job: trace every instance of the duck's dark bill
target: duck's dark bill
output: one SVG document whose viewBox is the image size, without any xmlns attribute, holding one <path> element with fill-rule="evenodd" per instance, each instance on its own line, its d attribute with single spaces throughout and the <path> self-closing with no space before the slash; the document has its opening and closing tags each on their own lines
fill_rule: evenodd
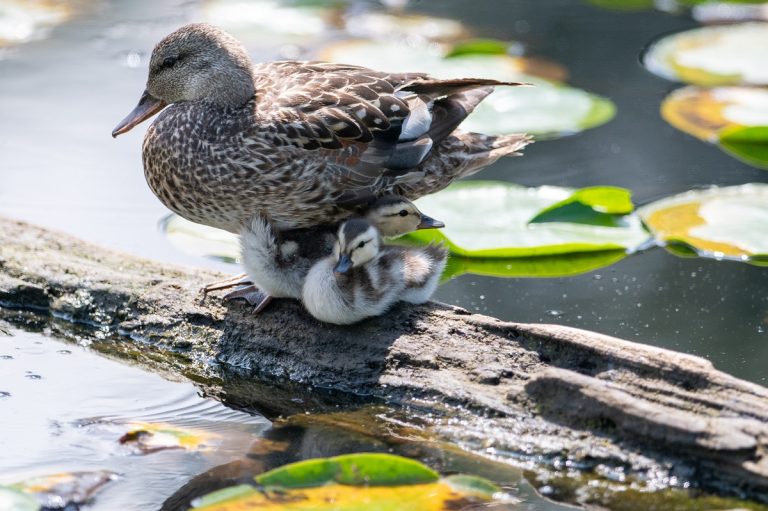
<svg viewBox="0 0 768 511">
<path fill-rule="evenodd" d="M 425 229 L 442 228 L 446 225 L 441 221 L 437 220 L 423 214 L 421 220 L 416 229 Z"/>
<path fill-rule="evenodd" d="M 112 136 L 115 137 L 129 131 L 134 127 L 148 118 L 154 115 L 164 108 L 167 104 L 163 101 L 152 96 L 145 90 L 140 99 L 137 105 L 115 128 L 112 132 Z"/>
<path fill-rule="evenodd" d="M 352 262 L 350 258 L 346 255 L 342 254 L 339 259 L 338 262 L 334 268 L 334 272 L 338 274 L 344 273 L 348 271 L 352 266 Z"/>
</svg>

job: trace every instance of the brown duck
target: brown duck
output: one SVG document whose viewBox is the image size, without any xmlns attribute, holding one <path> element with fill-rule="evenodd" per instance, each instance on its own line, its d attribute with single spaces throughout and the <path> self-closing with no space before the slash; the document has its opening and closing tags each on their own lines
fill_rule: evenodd
<svg viewBox="0 0 768 511">
<path fill-rule="evenodd" d="M 241 43 L 228 34 L 209 24 L 190 24 L 168 35 L 152 50 L 147 87 L 135 109 L 113 130 L 113 137 L 126 132 L 144 120 L 163 110 L 147 131 L 142 148 L 145 177 L 154 193 L 172 210 L 189 220 L 238 233 L 255 212 L 264 212 L 278 229 L 303 228 L 342 221 L 356 214 L 380 196 L 396 194 L 412 199 L 440 190 L 454 180 L 473 173 L 503 156 L 514 154 L 530 141 L 526 135 L 490 136 L 459 131 L 457 127 L 497 85 L 520 85 L 484 79 L 437 80 L 421 73 L 390 74 L 356 66 L 318 62 L 281 61 L 253 65 Z"/>
</svg>

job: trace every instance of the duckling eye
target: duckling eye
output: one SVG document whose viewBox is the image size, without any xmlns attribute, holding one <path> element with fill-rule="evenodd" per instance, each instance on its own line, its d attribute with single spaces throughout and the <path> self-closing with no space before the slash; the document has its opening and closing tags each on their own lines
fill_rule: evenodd
<svg viewBox="0 0 768 511">
<path fill-rule="evenodd" d="M 163 59 L 161 66 L 161 68 L 170 68 L 174 66 L 179 60 L 179 56 L 168 56 Z"/>
<path fill-rule="evenodd" d="M 397 214 L 402 217 L 408 216 L 408 214 L 409 214 L 407 210 L 402 210 Z"/>
<path fill-rule="evenodd" d="M 357 248 L 362 248 L 364 247 L 366 243 L 365 241 L 361 241 L 357 246 Z"/>
</svg>

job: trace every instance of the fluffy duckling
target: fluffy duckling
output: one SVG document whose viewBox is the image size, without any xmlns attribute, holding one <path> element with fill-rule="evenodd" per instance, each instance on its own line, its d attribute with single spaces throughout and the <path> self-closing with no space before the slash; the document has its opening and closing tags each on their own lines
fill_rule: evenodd
<svg viewBox="0 0 768 511">
<path fill-rule="evenodd" d="M 351 324 L 369 317 L 380 315 L 396 302 L 424 303 L 429 299 L 437 287 L 440 276 L 446 264 L 447 251 L 443 246 L 407 247 L 382 245 L 379 231 L 367 219 L 353 219 L 345 222 L 340 226 L 332 254 L 313 265 L 305 279 L 302 294 L 302 300 L 309 313 L 321 321 L 337 324 Z"/>
<path fill-rule="evenodd" d="M 305 278 L 313 264 L 332 253 L 335 241 L 336 226 L 324 226 L 311 229 L 296 230 L 279 233 L 265 217 L 258 213 L 241 231 L 241 258 L 246 271 L 246 282 L 255 283 L 231 292 L 225 298 L 244 298 L 256 306 L 255 312 L 262 310 L 273 297 L 300 299 Z M 444 224 L 420 212 L 413 203 L 400 196 L 388 196 L 379 199 L 368 207 L 365 217 L 370 224 L 375 226 L 384 237 L 396 237 L 418 229 L 441 228 Z"/>
</svg>

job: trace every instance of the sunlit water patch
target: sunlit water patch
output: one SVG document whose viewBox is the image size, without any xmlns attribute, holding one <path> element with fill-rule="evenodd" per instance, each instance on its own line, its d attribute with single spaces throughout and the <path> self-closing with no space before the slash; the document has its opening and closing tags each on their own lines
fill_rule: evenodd
<svg viewBox="0 0 768 511">
<path fill-rule="evenodd" d="M 268 425 L 265 419 L 229 409 L 218 402 L 200 397 L 195 387 L 188 383 L 170 382 L 157 375 L 97 355 L 85 347 L 56 340 L 40 334 L 14 331 L 12 336 L 0 336 L 0 453 L 0 484 L 60 472 L 106 470 L 119 474 L 119 479 L 105 488 L 88 509 L 99 510 L 130 509 L 157 510 L 163 501 L 193 476 L 211 467 L 238 458 Z M 138 428 L 147 428 L 146 424 L 161 425 L 160 429 L 172 437 L 179 432 L 197 438 L 198 442 L 142 453 L 120 439 Z"/>
</svg>

